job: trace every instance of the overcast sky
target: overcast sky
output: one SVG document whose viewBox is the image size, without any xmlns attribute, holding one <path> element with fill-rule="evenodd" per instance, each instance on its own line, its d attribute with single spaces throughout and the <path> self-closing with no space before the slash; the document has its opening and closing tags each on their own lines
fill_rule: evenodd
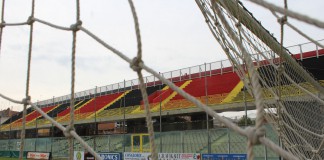
<svg viewBox="0 0 324 160">
<path fill-rule="evenodd" d="M 139 19 L 143 45 L 143 59 L 146 64 L 159 72 L 163 72 L 220 60 L 227 59 L 210 32 L 201 13 L 194 0 L 134 0 Z M 66 95 L 70 93 L 71 52 L 72 36 L 71 32 L 57 30 L 35 22 L 34 29 L 30 91 L 33 102 Z M 81 0 L 81 18 L 83 26 L 101 38 L 106 42 L 130 57 L 134 57 L 136 53 L 136 41 L 133 20 L 127 0 Z M 130 69 L 128 64 L 83 33 L 78 31 L 76 66 L 76 92 L 110 84 L 136 78 L 136 74 Z M 4 27 L 0 59 L 0 93 L 16 99 L 22 99 L 25 93 L 29 31 L 29 26 L 21 26 L 17 27 Z M 68 27 L 75 22 L 75 0 L 36 0 L 35 17 L 55 24 Z M 11 0 L 6 2 L 5 15 L 5 22 L 10 23 L 27 21 L 31 11 L 31 0 Z M 280 36 L 280 27 L 276 20 L 268 10 L 245 1 L 241 1 L 249 10 L 278 40 Z M 320 0 L 307 1 L 303 0 L 289 0 L 287 6 L 291 9 L 316 18 L 322 21 L 324 1 Z M 324 38 L 324 31 L 312 26 L 289 20 L 313 38 L 318 40 Z M 284 45 L 289 46 L 308 41 L 286 28 Z M 0 110 L 13 105 L 14 110 L 21 110 L 22 106 L 13 104 L 0 98 Z M 270 1 L 282 6 L 283 0 Z"/>
</svg>

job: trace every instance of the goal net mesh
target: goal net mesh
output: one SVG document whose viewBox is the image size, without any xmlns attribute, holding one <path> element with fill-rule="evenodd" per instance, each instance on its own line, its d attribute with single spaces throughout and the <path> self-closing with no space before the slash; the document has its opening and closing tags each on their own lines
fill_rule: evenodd
<svg viewBox="0 0 324 160">
<path fill-rule="evenodd" d="M 253 160 L 253 146 L 261 144 L 269 148 L 281 156 L 287 159 L 324 159 L 323 149 L 324 113 L 324 103 L 321 96 L 324 92 L 323 88 L 293 57 L 281 44 L 265 29 L 239 1 L 231 0 L 195 0 L 201 11 L 211 32 L 222 48 L 234 67 L 237 74 L 240 78 L 248 92 L 254 98 L 257 114 L 255 127 L 241 128 L 219 115 L 209 107 L 185 92 L 142 62 L 142 49 L 139 22 L 133 2 L 129 0 L 135 26 L 138 51 L 136 57 L 132 59 L 110 45 L 82 25 L 82 20 L 80 16 L 80 1 L 76 0 L 75 23 L 68 27 L 60 26 L 38 18 L 34 15 L 35 5 L 35 0 L 31 1 L 32 10 L 30 16 L 26 22 L 10 23 L 5 23 L 5 0 L 2 0 L 2 6 L 0 32 L 0 43 L 5 27 L 16 26 L 29 26 L 30 34 L 28 56 L 26 88 L 26 95 L 22 101 L 12 99 L 4 94 L 0 94 L 1 97 L 14 103 L 23 104 L 24 108 L 23 113 L 20 152 L 20 159 L 24 150 L 26 115 L 26 109 L 29 105 L 61 130 L 67 138 L 70 145 L 69 153 L 70 159 L 73 159 L 73 141 L 78 141 L 78 145 L 82 146 L 96 157 L 96 159 L 101 159 L 94 149 L 85 142 L 74 130 L 74 107 L 75 61 L 77 34 L 82 32 L 128 63 L 138 76 L 145 106 L 145 112 L 150 141 L 152 159 L 157 159 L 151 115 L 142 74 L 142 70 L 149 72 L 182 96 L 204 110 L 208 114 L 221 122 L 229 128 L 248 139 L 247 148 L 248 158 Z M 73 33 L 71 56 L 71 91 L 70 114 L 70 123 L 66 127 L 56 121 L 45 113 L 36 105 L 31 100 L 29 93 L 30 70 L 32 53 L 34 23 L 40 23 L 53 28 Z M 265 137 L 265 130 L 263 126 L 265 121 L 270 122 L 277 132 L 281 143 L 280 147 Z M 286 17 L 292 15 L 284 8 L 286 14 L 282 17 L 278 18 L 281 26 L 288 24 Z M 311 18 L 306 21 L 323 28 L 321 23 L 316 22 Z M 277 11 L 270 7 L 275 16 Z"/>
<path fill-rule="evenodd" d="M 277 132 L 283 148 L 302 159 L 322 159 L 324 155 L 322 147 L 323 139 L 324 116 L 323 111 L 323 101 L 320 96 L 324 93 L 323 88 L 293 57 L 290 52 L 286 49 L 271 34 L 265 29 L 261 25 L 243 5 L 238 1 L 231 0 L 227 1 L 212 1 L 196 0 L 206 20 L 207 24 L 215 38 L 219 43 L 232 63 L 241 79 L 244 83 L 250 94 L 255 98 L 259 98 L 256 94 L 255 90 L 259 90 L 262 94 L 261 99 L 255 99 L 255 101 L 261 100 L 265 111 L 264 116 L 267 121 L 271 123 Z M 270 9 L 278 19 L 278 25 L 284 25 L 287 21 L 287 16 L 279 17 L 272 9 Z M 252 85 L 253 81 L 260 83 L 260 89 Z M 251 74 L 252 70 L 256 70 L 255 76 Z M 254 66 L 249 66 L 252 62 Z"/>
</svg>

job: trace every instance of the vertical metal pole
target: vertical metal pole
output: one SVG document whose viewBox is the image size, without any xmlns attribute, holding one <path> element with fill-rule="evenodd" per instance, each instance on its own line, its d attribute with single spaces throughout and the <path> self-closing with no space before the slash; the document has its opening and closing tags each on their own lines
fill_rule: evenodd
<svg viewBox="0 0 324 160">
<path fill-rule="evenodd" d="M 37 121 L 37 117 L 36 115 L 35 126 L 36 131 L 35 134 L 35 141 L 34 145 L 36 145 L 34 147 L 36 153 L 37 150 L 37 145 L 38 131 L 38 126 Z M 36 105 L 38 106 L 39 101 L 37 101 Z"/>
<path fill-rule="evenodd" d="M 282 148 L 283 148 L 282 142 L 280 137 L 278 138 L 279 142 L 279 147 Z M 283 160 L 283 157 L 279 155 L 279 160 Z"/>
<path fill-rule="evenodd" d="M 96 104 L 97 90 L 97 86 L 95 86 L 95 90 L 94 95 L 95 93 L 94 97 L 95 107 L 95 112 L 94 110 L 95 114 L 95 121 L 94 126 L 95 124 L 95 129 L 94 142 L 93 140 L 94 146 L 94 150 L 96 150 L 96 135 L 98 134 L 97 119 L 97 113 L 96 115 L 97 111 L 97 107 L 96 106 L 97 102 Z"/>
<path fill-rule="evenodd" d="M 155 88 L 156 84 L 155 76 L 153 76 L 153 81 L 154 86 Z"/>
<path fill-rule="evenodd" d="M 247 107 L 246 94 L 246 88 L 244 84 L 243 89 L 243 95 L 244 101 L 245 115 L 245 126 L 248 126 L 247 119 Z"/>
<path fill-rule="evenodd" d="M 316 45 L 316 57 L 319 58 L 319 56 L 318 45 Z"/>
<path fill-rule="evenodd" d="M 53 154 L 53 149 L 52 151 L 53 147 L 54 131 L 54 127 L 52 122 L 51 129 L 52 127 L 51 132 L 51 148 L 50 146 L 51 151 L 50 149 L 52 156 Z M 58 115 L 58 113 L 56 113 L 56 118 Z M 53 114 L 53 113 L 52 112 L 52 114 Z"/>
<path fill-rule="evenodd" d="M 302 45 L 299 45 L 300 53 L 300 60 L 303 61 L 303 56 Z"/>
<path fill-rule="evenodd" d="M 265 159 L 266 160 L 268 159 L 267 147 L 264 145 Z M 266 139 L 266 132 L 264 136 Z"/>
<path fill-rule="evenodd" d="M 209 128 L 209 116 L 206 112 L 206 122 L 207 128 L 206 126 L 207 130 L 207 139 L 208 153 L 211 153 L 210 137 Z M 205 75 L 204 73 L 205 77 L 205 102 L 208 107 L 208 91 L 207 76 L 207 72 L 206 63 L 204 63 L 205 71 Z"/>
<path fill-rule="evenodd" d="M 110 149 L 110 136 L 112 135 L 108 135 L 108 151 L 111 152 Z"/>
<path fill-rule="evenodd" d="M 125 131 L 125 126 L 126 122 L 125 118 L 126 118 L 125 116 L 126 112 L 125 114 L 125 109 L 126 105 L 125 107 L 126 103 L 125 105 L 126 100 L 125 102 L 126 97 L 125 93 L 126 83 L 124 79 L 124 89 L 123 104 L 123 151 L 125 152 L 126 139 L 125 134 L 126 134 Z"/>
<path fill-rule="evenodd" d="M 181 143 L 182 153 L 184 153 L 184 134 L 183 136 L 184 132 L 180 131 L 181 139 Z"/>
<path fill-rule="evenodd" d="M 97 86 L 95 86 L 95 95 L 94 96 L 95 108 L 94 113 L 95 111 L 95 124 L 96 126 L 97 118 L 97 113 L 96 115 L 97 111 L 97 105 L 96 101 L 97 103 L 96 97 L 97 99 Z M 97 134 L 97 127 L 95 127 L 96 131 L 95 129 L 95 134 Z"/>
<path fill-rule="evenodd" d="M 3 110 L 1 108 L 0 114 L 1 112 L 0 119 L 0 130 L 1 132 L 2 125 L 1 121 L 3 114 Z"/>
<path fill-rule="evenodd" d="M 8 143 L 10 143 L 8 145 L 8 149 L 11 155 L 11 137 L 12 123 L 12 117 L 10 117 L 10 126 L 9 135 L 9 139 Z"/>
<path fill-rule="evenodd" d="M 159 104 L 159 108 L 160 106 L 159 111 L 160 121 L 159 125 L 160 133 L 160 151 L 162 154 L 162 117 L 161 116 L 162 108 L 161 104 L 162 100 L 161 94 L 161 90 L 162 82 L 159 87 L 159 102 L 160 100 Z"/>
<path fill-rule="evenodd" d="M 37 151 L 37 146 L 38 132 L 38 128 L 37 124 L 38 126 L 37 121 L 37 116 L 36 119 L 36 125 L 35 123 L 36 128 L 36 132 L 35 135 L 36 133 L 35 137 L 36 135 L 35 140 L 35 151 Z"/>
<path fill-rule="evenodd" d="M 221 76 L 223 73 L 223 61 L 222 60 L 220 61 L 221 65 Z"/>
<path fill-rule="evenodd" d="M 257 56 L 257 67 L 259 68 L 261 64 L 259 63 L 261 63 L 260 59 L 260 55 L 258 53 Z"/>
<path fill-rule="evenodd" d="M 54 102 L 55 96 L 53 96 L 52 100 L 53 102 L 53 106 L 54 104 Z"/>
<path fill-rule="evenodd" d="M 228 137 L 228 153 L 230 154 L 231 153 L 231 149 L 230 144 L 231 143 L 230 136 L 230 131 L 227 127 Z"/>
<path fill-rule="evenodd" d="M 180 76 L 180 83 L 182 80 L 182 76 L 181 69 L 179 70 Z"/>
</svg>

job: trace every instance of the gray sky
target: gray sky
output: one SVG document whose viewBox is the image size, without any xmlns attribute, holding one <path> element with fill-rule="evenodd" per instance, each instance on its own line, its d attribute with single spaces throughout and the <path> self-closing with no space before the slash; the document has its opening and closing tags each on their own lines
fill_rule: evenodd
<svg viewBox="0 0 324 160">
<path fill-rule="evenodd" d="M 144 62 L 157 71 L 163 72 L 220 60 L 227 59 L 206 25 L 203 17 L 194 0 L 134 0 L 139 19 L 142 37 Z M 72 33 L 54 29 L 36 22 L 34 28 L 34 33 L 31 74 L 30 93 L 33 101 L 49 99 L 54 96 L 56 97 L 70 94 L 71 51 Z M 136 53 L 136 41 L 133 20 L 127 0 L 81 0 L 81 18 L 83 26 L 101 38 L 106 42 L 130 57 L 134 57 Z M 76 91 L 88 90 L 97 86 L 102 86 L 136 78 L 136 74 L 130 69 L 128 64 L 83 33 L 78 31 L 76 67 Z M 2 39 L 2 45 L 0 59 L 0 93 L 16 99 L 22 99 L 25 94 L 27 57 L 29 33 L 29 26 L 22 26 L 18 27 L 5 27 Z M 35 17 L 59 25 L 68 27 L 75 22 L 75 1 L 59 0 L 36 0 Z M 30 14 L 31 7 L 31 0 L 6 0 L 5 19 L 6 23 L 26 21 Z M 242 2 L 264 26 L 279 39 L 280 33 L 280 26 L 270 12 L 247 1 Z M 288 8 L 324 21 L 322 17 L 323 0 L 313 0 L 312 3 L 304 0 L 289 0 Z M 312 26 L 297 22 L 293 20 L 289 20 L 313 38 L 324 39 L 324 31 Z M 289 46 L 308 41 L 286 28 L 284 45 Z M 0 98 L 0 110 L 13 105 L 14 110 L 21 110 L 22 106 L 13 104 Z M 282 5 L 283 1 L 276 0 L 272 2 Z"/>
</svg>

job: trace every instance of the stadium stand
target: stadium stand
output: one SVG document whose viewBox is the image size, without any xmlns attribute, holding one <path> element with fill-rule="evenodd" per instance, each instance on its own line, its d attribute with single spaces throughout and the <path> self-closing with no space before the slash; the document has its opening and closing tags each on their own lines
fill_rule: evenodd
<svg viewBox="0 0 324 160">
<path fill-rule="evenodd" d="M 162 132 L 156 132 L 155 139 L 157 150 L 161 152 L 180 153 L 192 153 L 196 152 L 201 153 L 207 153 L 210 145 L 211 153 L 246 153 L 246 139 L 239 135 L 225 128 L 210 127 L 208 134 L 205 128 L 207 126 L 199 125 L 194 127 L 180 122 L 176 125 L 169 127 L 163 124 L 163 128 Z M 233 71 L 232 67 L 212 70 L 209 72 L 194 73 L 172 78 L 176 85 L 192 95 L 202 102 L 212 106 L 237 103 L 243 106 L 244 101 L 248 102 L 253 101 L 253 96 L 246 91 L 244 91 L 243 84 Z M 105 123 L 105 118 L 109 118 L 109 122 L 113 123 L 120 120 L 121 115 L 140 115 L 144 113 L 143 107 L 142 96 L 137 86 L 121 88 L 110 91 L 106 91 L 79 98 L 75 103 L 75 117 L 77 122 L 87 130 L 90 125 L 97 126 L 93 119 L 94 117 Z M 27 110 L 27 125 L 29 136 L 27 136 L 25 147 L 32 151 L 51 151 L 55 157 L 67 157 L 68 144 L 65 138 L 58 137 L 63 133 L 56 132 L 51 126 L 49 121 L 43 119 L 34 111 L 30 107 Z M 135 134 L 146 132 L 145 122 L 141 116 L 140 118 L 134 119 L 126 119 L 127 124 L 125 132 L 101 132 L 105 135 L 97 135 L 95 134 L 83 137 L 87 143 L 98 151 L 123 152 L 129 152 L 133 151 L 131 137 Z M 162 112 L 170 112 L 189 109 L 194 109 L 195 105 L 174 92 L 168 87 L 158 81 L 146 83 L 149 100 L 153 112 L 157 112 L 161 102 Z M 22 112 L 15 115 L 3 123 L 1 127 L 0 154 L 9 151 L 13 154 L 17 152 L 19 147 L 19 132 L 22 114 Z M 318 63 L 324 60 L 324 50 L 318 50 L 318 57 L 314 52 L 304 52 L 302 63 L 324 86 L 324 78 L 318 69 L 324 68 L 324 63 Z M 70 104 L 66 101 L 57 103 L 50 103 L 42 108 L 49 116 L 54 117 L 60 122 L 67 122 L 69 119 Z M 196 120 L 206 124 L 205 113 L 195 112 L 189 112 L 179 115 L 170 115 L 166 114 L 162 116 L 162 122 L 169 123 L 178 123 L 173 117 L 189 117 L 188 124 Z M 265 154 L 270 159 L 279 159 L 276 154 L 263 146 L 255 146 L 255 155 L 256 159 L 264 159 Z M 281 88 L 283 97 L 303 96 L 299 89 L 291 85 L 286 85 Z M 278 143 L 278 136 L 270 125 L 266 125 L 266 136 L 276 143 Z M 304 115 L 302 111 L 298 111 L 294 110 L 294 115 L 299 116 L 301 123 L 307 122 L 307 116 L 312 117 L 309 115 Z M 45 137 L 40 136 L 35 139 L 35 135 L 40 134 L 39 130 L 44 128 L 49 130 Z M 273 100 L 273 95 L 267 90 L 262 90 L 266 99 Z M 75 149 L 83 150 L 79 143 L 75 143 Z M 307 83 L 299 82 L 304 88 L 311 87 Z M 262 67 L 268 67 L 266 63 L 260 65 L 259 71 L 262 72 Z M 144 142 L 142 148 L 148 148 L 150 143 Z M 155 117 L 155 125 L 159 122 L 159 118 Z M 292 112 L 292 105 L 291 108 L 287 107 L 287 112 Z M 307 128 L 310 130 L 316 130 L 316 128 Z M 305 101 L 304 104 L 316 102 L 311 102 Z M 307 88 L 311 91 L 315 91 L 315 89 Z M 268 85 L 273 85 L 273 82 L 269 82 Z M 155 126 L 155 131 L 160 128 Z M 314 113 L 319 111 L 315 108 Z M 141 127 L 136 128 L 137 125 Z"/>
<path fill-rule="evenodd" d="M 232 67 L 225 67 L 227 68 L 216 69 L 209 72 L 204 72 L 194 73 L 172 78 L 176 85 L 180 87 L 185 91 L 194 96 L 202 102 L 212 105 L 243 102 L 244 98 L 243 88 L 243 84 L 234 72 Z M 124 113 L 124 108 L 126 114 L 138 114 L 143 113 L 143 108 L 140 91 L 137 86 L 126 88 L 132 90 L 120 89 L 116 89 L 112 91 L 106 91 L 95 95 L 91 95 L 87 98 L 75 102 L 75 113 L 78 114 L 75 118 L 80 119 L 86 118 L 90 119 L 94 117 L 94 113 L 96 110 L 96 116 L 100 117 L 120 115 Z M 171 110 L 190 108 L 195 107 L 194 104 L 186 100 L 172 91 L 167 87 L 158 81 L 147 83 L 147 89 L 152 110 L 154 112 L 159 111 L 159 104 L 161 100 L 162 110 L 166 111 Z M 295 58 L 299 59 L 303 58 L 299 62 L 313 74 L 316 78 L 320 80 L 324 79 L 323 74 L 319 74 L 317 68 L 324 67 L 322 63 L 315 63 L 324 59 L 324 48 L 317 51 L 312 51 L 294 55 Z M 63 103 L 52 109 L 46 110 L 50 116 L 55 117 L 61 122 L 66 121 L 70 118 L 66 115 L 69 113 L 69 103 Z M 19 127 L 18 123 L 22 116 L 21 112 L 4 122 L 1 128 L 5 130 L 9 130 L 9 125 L 11 122 L 11 128 Z M 288 86 L 282 88 L 282 92 L 283 96 L 293 96 L 300 95 L 301 92 L 296 88 L 288 85 Z M 32 113 L 35 112 L 30 108 L 28 108 L 27 113 L 28 114 L 27 121 L 32 121 L 40 116 Z M 264 67 L 271 67 L 266 63 L 261 62 L 259 70 L 261 74 Z M 247 102 L 252 101 L 252 96 L 246 92 L 245 98 Z M 274 97 L 264 89 L 264 96 L 269 99 Z M 44 120 L 38 119 L 40 125 L 45 124 L 49 124 Z M 307 88 L 309 85 L 302 82 L 300 84 Z M 273 85 L 273 81 L 269 79 L 269 85 Z M 205 88 L 205 80 L 208 83 Z M 42 108 L 52 107 L 54 106 L 46 106 Z M 207 97 L 206 94 L 206 88 L 207 86 Z M 109 102 L 112 102 L 109 106 Z"/>
</svg>

